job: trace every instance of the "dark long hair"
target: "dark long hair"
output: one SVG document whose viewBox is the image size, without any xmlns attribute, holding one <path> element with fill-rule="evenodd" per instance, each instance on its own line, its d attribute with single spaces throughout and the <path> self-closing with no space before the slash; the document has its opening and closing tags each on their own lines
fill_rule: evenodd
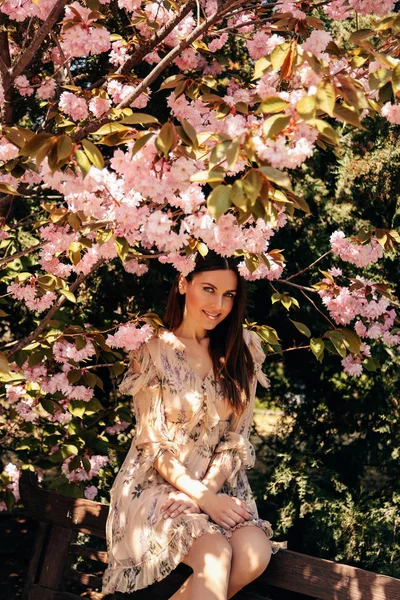
<svg viewBox="0 0 400 600">
<path fill-rule="evenodd" d="M 245 317 L 246 294 L 245 281 L 241 276 L 234 258 L 225 258 L 210 250 L 204 258 L 198 253 L 195 262 L 195 269 L 187 275 L 186 279 L 189 283 L 197 273 L 216 270 L 232 270 L 237 275 L 237 288 L 232 309 L 228 316 L 212 330 L 209 331 L 209 348 L 216 380 L 220 383 L 223 395 L 227 399 L 234 413 L 238 414 L 243 410 L 248 401 L 250 392 L 250 380 L 254 371 L 254 364 L 251 354 L 244 341 L 242 325 Z M 169 330 L 174 331 L 180 326 L 184 316 L 185 298 L 178 290 L 179 274 L 175 279 L 168 297 L 166 309 L 164 316 L 164 323 Z"/>
</svg>

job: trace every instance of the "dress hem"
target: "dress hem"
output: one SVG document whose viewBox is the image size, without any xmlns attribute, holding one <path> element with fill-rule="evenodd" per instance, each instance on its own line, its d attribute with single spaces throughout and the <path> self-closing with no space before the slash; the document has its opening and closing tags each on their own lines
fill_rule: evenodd
<svg viewBox="0 0 400 600">
<path fill-rule="evenodd" d="M 211 521 L 204 523 L 195 520 L 182 522 L 180 526 L 176 529 L 173 536 L 166 547 L 153 559 L 149 559 L 137 565 L 133 565 L 128 567 L 118 566 L 113 567 L 109 565 L 104 573 L 103 580 L 107 573 L 107 570 L 111 571 L 108 582 L 103 586 L 101 594 L 109 594 L 117 592 L 126 593 L 131 593 L 147 587 L 166 578 L 182 561 L 184 557 L 190 550 L 194 541 L 203 535 L 214 532 L 221 533 L 228 541 L 234 530 L 251 525 L 262 528 L 270 541 L 273 555 L 283 546 L 271 540 L 273 533 L 270 522 L 257 518 L 243 523 L 239 524 L 227 531 Z M 178 540 L 176 555 L 172 556 L 168 554 L 170 545 Z M 166 559 L 159 558 L 166 553 Z M 152 575 L 148 572 L 151 565 Z M 146 565 L 146 569 L 141 568 Z"/>
</svg>

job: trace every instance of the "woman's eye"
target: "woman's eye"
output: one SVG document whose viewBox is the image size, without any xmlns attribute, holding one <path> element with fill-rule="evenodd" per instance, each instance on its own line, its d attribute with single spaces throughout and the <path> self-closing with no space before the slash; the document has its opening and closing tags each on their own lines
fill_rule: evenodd
<svg viewBox="0 0 400 600">
<path fill-rule="evenodd" d="M 213 291 L 213 288 L 207 286 L 207 287 L 202 288 L 206 291 Z"/>
<path fill-rule="evenodd" d="M 227 293 L 226 296 L 230 298 L 234 298 L 235 296 L 235 294 L 231 293 Z"/>
</svg>

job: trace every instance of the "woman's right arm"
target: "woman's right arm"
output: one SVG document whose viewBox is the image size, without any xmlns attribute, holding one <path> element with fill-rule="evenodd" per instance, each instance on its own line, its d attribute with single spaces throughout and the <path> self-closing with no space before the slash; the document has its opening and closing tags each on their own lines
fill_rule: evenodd
<svg viewBox="0 0 400 600">
<path fill-rule="evenodd" d="M 211 517 L 213 521 L 225 528 L 232 527 L 249 519 L 251 516 L 244 502 L 235 498 L 224 495 L 217 496 L 213 489 L 209 488 L 195 477 L 179 460 L 179 446 L 168 437 L 168 431 L 165 421 L 162 399 L 162 387 L 153 383 L 146 393 L 142 390 L 139 395 L 140 384 L 132 379 L 132 384 L 136 385 L 135 410 L 136 418 L 135 445 L 141 449 L 143 458 L 149 468 L 154 467 L 162 477 L 176 489 L 184 493 L 196 502 L 200 509 Z M 143 354 L 139 362 L 132 356 L 130 367 L 133 378 L 141 374 L 150 380 L 154 373 L 154 367 L 149 357 L 147 349 L 143 348 Z"/>
<path fill-rule="evenodd" d="M 247 508 L 244 502 L 236 498 L 224 495 L 217 496 L 213 491 L 193 476 L 187 468 L 170 452 L 166 450 L 154 461 L 153 466 L 167 482 L 177 489 L 183 492 L 195 501 L 202 511 L 209 515 L 214 522 L 226 529 L 227 529 L 252 518 L 252 515 Z"/>
</svg>

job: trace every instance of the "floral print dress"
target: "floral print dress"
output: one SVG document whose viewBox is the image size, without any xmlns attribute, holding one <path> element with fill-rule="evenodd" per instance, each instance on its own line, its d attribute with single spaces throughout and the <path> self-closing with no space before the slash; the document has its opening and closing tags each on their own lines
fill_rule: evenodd
<svg viewBox="0 0 400 600">
<path fill-rule="evenodd" d="M 227 406 L 211 369 L 204 379 L 194 372 L 187 360 L 183 343 L 170 331 L 163 329 L 130 355 L 141 365 L 141 373 L 134 373 L 131 365 L 120 386 L 121 393 L 133 395 L 136 427 L 131 446 L 113 484 L 110 494 L 110 505 L 106 528 L 108 563 L 103 579 L 102 593 L 134 592 L 166 577 L 182 560 L 189 551 L 194 540 L 203 534 L 218 531 L 228 539 L 237 527 L 252 525 L 261 527 L 270 539 L 273 533 L 269 522 L 259 518 L 255 501 L 244 470 L 252 467 L 255 461 L 254 450 L 249 440 L 253 416 L 257 380 L 265 387 L 269 383 L 261 369 L 265 355 L 261 347 L 260 339 L 255 332 L 244 329 L 244 338 L 254 359 L 255 371 L 250 388 L 250 401 L 245 411 L 238 417 L 222 418 Z M 253 519 L 228 530 L 216 525 L 206 513 L 181 514 L 174 518 L 163 519 L 161 508 L 174 488 L 153 468 L 153 462 L 166 449 L 180 460 L 197 479 L 203 479 L 211 465 L 217 465 L 228 477 L 219 492 L 245 500 L 253 515 Z M 279 549 L 279 544 L 271 542 L 273 553 Z"/>
</svg>

